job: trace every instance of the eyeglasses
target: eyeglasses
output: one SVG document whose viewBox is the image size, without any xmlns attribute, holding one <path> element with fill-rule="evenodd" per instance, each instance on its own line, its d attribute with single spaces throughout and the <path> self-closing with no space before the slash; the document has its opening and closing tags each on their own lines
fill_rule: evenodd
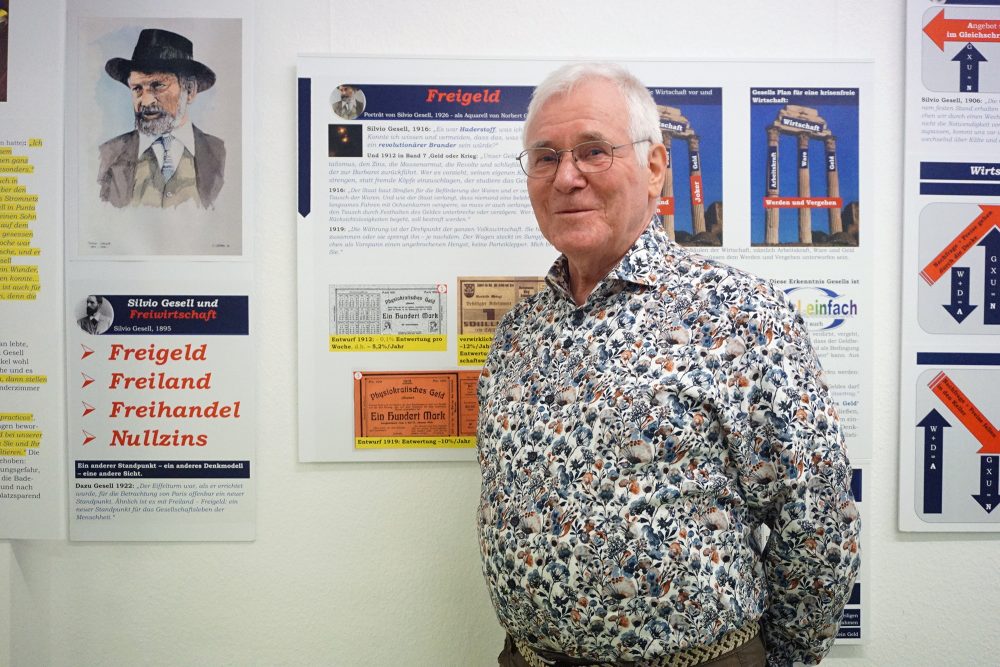
<svg viewBox="0 0 1000 667">
<path fill-rule="evenodd" d="M 555 174 L 564 152 L 571 154 L 578 170 L 583 173 L 598 173 L 610 169 L 614 159 L 614 151 L 629 146 L 649 141 L 649 138 L 613 146 L 610 142 L 600 140 L 583 142 L 571 148 L 559 150 L 542 147 L 525 149 L 517 158 L 524 173 L 531 178 L 548 178 Z"/>
</svg>

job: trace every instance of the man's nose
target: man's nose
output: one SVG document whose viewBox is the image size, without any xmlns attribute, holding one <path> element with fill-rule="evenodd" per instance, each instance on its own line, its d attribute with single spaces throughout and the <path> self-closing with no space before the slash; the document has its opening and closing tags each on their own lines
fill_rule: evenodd
<svg viewBox="0 0 1000 667">
<path fill-rule="evenodd" d="M 571 190 L 586 186 L 586 179 L 582 173 L 578 168 L 572 154 L 567 152 L 562 154 L 553 179 L 553 186 L 558 190 L 562 191 Z"/>
<path fill-rule="evenodd" d="M 156 98 L 150 89 L 144 89 L 141 94 L 139 98 L 140 103 L 147 106 L 156 101 Z"/>
</svg>

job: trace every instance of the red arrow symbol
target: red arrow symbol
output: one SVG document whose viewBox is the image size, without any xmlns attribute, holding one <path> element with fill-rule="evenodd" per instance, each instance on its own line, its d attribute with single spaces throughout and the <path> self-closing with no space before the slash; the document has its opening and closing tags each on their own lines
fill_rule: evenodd
<svg viewBox="0 0 1000 667">
<path fill-rule="evenodd" d="M 95 410 L 95 408 L 91 405 L 85 402 L 81 402 L 84 407 L 84 408 L 82 416 L 86 416 Z"/>
<path fill-rule="evenodd" d="M 933 19 L 924 26 L 924 32 L 943 52 L 945 41 L 960 42 L 1000 42 L 1000 22 L 994 20 L 976 19 L 945 19 L 943 8 Z"/>
<path fill-rule="evenodd" d="M 920 276 L 931 286 L 941 277 L 988 233 L 993 226 L 997 225 L 1000 220 L 1000 206 L 990 206 L 980 205 L 982 212 L 921 271 Z"/>
<path fill-rule="evenodd" d="M 90 348 L 85 345 L 81 344 L 82 349 L 83 347 L 83 352 L 81 358 L 82 359 L 84 359 L 94 353 L 94 350 Z"/>
<path fill-rule="evenodd" d="M 977 454 L 1000 454 L 1000 432 L 978 409 L 949 377 L 942 371 L 928 385 L 932 391 L 962 423 L 966 428 L 982 445 Z"/>
<path fill-rule="evenodd" d="M 96 436 L 95 436 L 84 430 L 83 431 L 85 438 L 82 444 L 86 445 L 90 442 L 96 438 Z"/>
<path fill-rule="evenodd" d="M 83 378 L 83 383 L 82 387 L 86 387 L 90 384 L 94 382 L 94 379 L 86 374 L 81 372 L 81 374 Z"/>
</svg>

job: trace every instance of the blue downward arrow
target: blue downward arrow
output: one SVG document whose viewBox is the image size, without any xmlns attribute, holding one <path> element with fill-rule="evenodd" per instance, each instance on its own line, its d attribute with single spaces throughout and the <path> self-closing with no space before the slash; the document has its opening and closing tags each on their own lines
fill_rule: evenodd
<svg viewBox="0 0 1000 667">
<path fill-rule="evenodd" d="M 962 92 L 978 92 L 979 80 L 979 63 L 988 61 L 977 48 L 970 42 L 951 60 L 959 62 L 960 72 L 960 77 L 959 90 Z"/>
<path fill-rule="evenodd" d="M 991 513 L 997 505 L 1000 498 L 997 487 L 998 479 L 1000 476 L 1000 456 L 994 455 L 981 456 L 980 462 L 981 466 L 980 473 L 980 493 L 972 496 L 987 513 Z"/>
<path fill-rule="evenodd" d="M 968 267 L 952 267 L 951 272 L 951 303 L 942 305 L 959 324 L 978 306 L 969 304 L 971 272 Z"/>
<path fill-rule="evenodd" d="M 923 514 L 942 514 L 942 482 L 944 429 L 951 426 L 936 409 L 932 409 L 916 426 L 924 429 L 923 508 Z"/>
<path fill-rule="evenodd" d="M 978 244 L 985 247 L 985 253 L 984 266 L 985 270 L 984 287 L 984 325 L 1000 325 L 1000 231 L 995 225 Z"/>
</svg>

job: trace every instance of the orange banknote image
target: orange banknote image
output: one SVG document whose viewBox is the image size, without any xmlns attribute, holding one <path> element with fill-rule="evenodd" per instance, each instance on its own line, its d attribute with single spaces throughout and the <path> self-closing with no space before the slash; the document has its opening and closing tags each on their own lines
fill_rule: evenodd
<svg viewBox="0 0 1000 667">
<path fill-rule="evenodd" d="M 477 414 L 476 388 L 479 371 L 405 371 L 401 372 L 357 372 L 354 376 L 355 438 L 402 437 L 451 437 L 475 435 Z"/>
</svg>

